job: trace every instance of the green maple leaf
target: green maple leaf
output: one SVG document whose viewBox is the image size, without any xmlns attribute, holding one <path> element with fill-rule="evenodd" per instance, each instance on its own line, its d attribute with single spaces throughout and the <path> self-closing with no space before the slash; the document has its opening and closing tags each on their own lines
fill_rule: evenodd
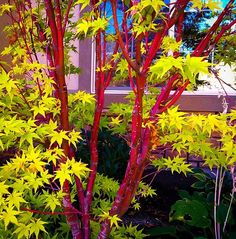
<svg viewBox="0 0 236 239">
<path fill-rule="evenodd" d="M 87 166 L 87 164 L 80 162 L 76 162 L 74 158 L 71 161 L 70 159 L 71 170 L 77 177 L 81 179 L 81 178 L 86 176 L 86 172 L 90 171 L 90 170 Z"/>
<path fill-rule="evenodd" d="M 100 30 L 104 31 L 106 28 L 108 24 L 108 20 L 104 17 L 100 18 L 98 18 L 92 22 L 93 34 L 97 34 L 95 33 L 98 32 Z"/>
<path fill-rule="evenodd" d="M 38 114 L 43 116 L 45 117 L 46 110 L 47 111 L 50 109 L 43 103 L 39 104 L 38 106 L 36 105 L 31 108 L 31 111 L 33 111 L 34 117 L 38 115 Z"/>
<path fill-rule="evenodd" d="M 0 7 L 0 15 L 1 17 L 4 13 L 12 11 L 15 7 L 14 5 L 6 4 L 1 4 Z"/>
<path fill-rule="evenodd" d="M 77 0 L 75 3 L 75 5 L 77 5 L 81 4 L 81 11 L 89 5 L 90 1 L 91 0 Z"/>
<path fill-rule="evenodd" d="M 35 219 L 35 221 L 33 221 L 29 224 L 30 230 L 30 235 L 35 234 L 36 238 L 37 239 L 38 239 L 39 232 L 42 231 L 46 233 L 47 233 L 45 229 L 44 224 L 46 224 L 46 222 L 45 222 L 40 219 Z"/>
<path fill-rule="evenodd" d="M 25 238 L 29 238 L 30 234 L 30 226 L 28 225 L 22 224 L 24 223 L 20 223 L 17 225 L 17 229 L 13 232 L 13 234 L 17 234 L 17 239 Z"/>
<path fill-rule="evenodd" d="M 92 23 L 85 20 L 82 20 L 81 22 L 77 24 L 77 34 L 79 34 L 83 33 L 85 36 L 85 38 L 87 34 L 89 29 L 92 27 Z"/>
<path fill-rule="evenodd" d="M 54 212 L 57 206 L 61 206 L 61 200 L 59 200 L 56 194 L 48 194 L 45 191 L 45 197 L 44 201 L 48 204 L 46 204 L 46 208 L 50 208 L 52 212 Z"/>
<path fill-rule="evenodd" d="M 41 179 L 43 183 L 48 184 L 49 183 L 49 179 L 53 177 L 52 175 L 48 173 L 48 170 L 45 170 L 40 172 Z"/>
<path fill-rule="evenodd" d="M 111 117 L 111 122 L 109 123 L 113 126 L 120 125 L 122 121 L 120 118 L 120 115 L 116 117 L 114 118 L 115 117 Z"/>
<path fill-rule="evenodd" d="M 212 66 L 211 65 L 211 64 L 205 61 L 205 57 L 190 57 L 190 55 L 188 54 L 185 61 L 185 64 L 183 76 L 184 78 L 189 80 L 192 84 L 195 84 L 195 79 L 197 75 L 197 74 L 201 73 L 208 74 L 209 72 L 208 67 Z"/>
<path fill-rule="evenodd" d="M 64 182 L 67 180 L 70 182 L 72 182 L 72 180 L 71 176 L 73 172 L 72 171 L 70 168 L 70 160 L 66 160 L 68 161 L 65 163 L 61 163 L 60 165 L 60 169 L 56 171 L 56 175 L 55 179 L 59 179 L 61 187 L 63 187 Z"/>
<path fill-rule="evenodd" d="M 117 229 L 119 227 L 118 222 L 123 221 L 116 215 L 112 215 L 114 216 L 110 216 L 109 220 L 110 218 L 110 226 L 112 227 L 114 224 Z"/>
<path fill-rule="evenodd" d="M 40 139 L 40 137 L 33 131 L 36 129 L 30 129 L 30 131 L 25 133 L 26 134 L 21 135 L 20 140 L 20 148 L 22 144 L 26 141 L 29 143 L 32 148 L 34 147 L 33 144 L 33 140 L 36 139 Z"/>
<path fill-rule="evenodd" d="M 58 125 L 56 121 L 54 121 L 50 120 L 48 124 L 39 124 L 41 125 L 37 127 L 37 134 L 44 136 L 45 135 L 49 135 L 54 132 L 55 132 L 55 131 L 58 127 Z"/>
<path fill-rule="evenodd" d="M 193 3 L 192 8 L 195 8 L 202 9 L 204 4 L 202 0 L 193 0 L 192 3 Z"/>
<path fill-rule="evenodd" d="M 12 209 L 14 208 L 12 207 L 8 207 L 4 209 L 6 210 L 2 212 L 0 216 L 0 217 L 3 221 L 5 226 L 5 230 L 6 230 L 8 225 L 9 225 L 9 223 L 17 224 L 18 222 L 18 220 L 16 216 L 20 214 L 20 212 Z"/>
<path fill-rule="evenodd" d="M 77 132 L 73 130 L 70 132 L 69 133 L 69 139 L 71 140 L 69 140 L 72 145 L 73 143 L 73 145 L 76 149 L 77 145 L 77 142 L 82 139 L 81 134 L 80 132 Z"/>
<path fill-rule="evenodd" d="M 32 186 L 35 192 L 38 190 L 38 188 L 43 186 L 43 182 L 41 178 L 36 175 L 38 174 L 34 173 L 26 173 L 24 177 L 24 178 L 31 188 Z"/>
<path fill-rule="evenodd" d="M 78 91 L 77 93 L 72 95 L 72 101 L 78 101 L 78 100 L 82 102 L 84 106 L 87 103 L 92 104 L 95 100 L 94 96 L 91 94 L 89 94 L 83 91 Z"/>
<path fill-rule="evenodd" d="M 19 83 L 18 82 L 12 79 L 10 79 L 9 73 L 7 73 L 4 71 L 2 71 L 0 75 L 1 79 L 0 86 L 0 90 L 5 89 L 6 89 L 7 93 L 10 97 L 11 101 L 13 99 L 14 93 L 14 89 L 17 89 L 17 86 L 15 86 Z"/>
<path fill-rule="evenodd" d="M 62 185 L 63 187 L 64 182 L 67 180 L 70 182 L 72 182 L 71 175 L 71 171 L 67 170 L 67 171 L 62 170 L 58 170 L 56 173 L 56 175 L 55 179 L 59 179 L 61 187 Z"/>
<path fill-rule="evenodd" d="M 56 131 L 55 131 L 52 133 L 48 135 L 51 136 L 50 142 L 51 141 L 50 145 L 51 145 L 56 142 L 59 146 L 61 146 L 63 141 L 64 140 L 68 140 L 68 141 L 70 140 L 68 136 L 67 135 L 67 131 L 64 131 L 62 130 L 58 132 Z"/>
<path fill-rule="evenodd" d="M 154 65 L 150 67 L 150 71 L 154 76 L 155 78 L 155 75 L 160 78 L 161 78 L 173 67 L 180 70 L 182 73 L 183 69 L 183 58 L 181 57 L 175 58 L 171 56 L 167 56 L 169 57 L 162 57 L 159 59 L 157 61 Z"/>
<path fill-rule="evenodd" d="M 214 11 L 218 10 L 222 10 L 221 3 L 223 2 L 219 1 L 208 0 L 205 4 L 204 7 L 208 7 L 210 10 L 214 12 Z"/>
<path fill-rule="evenodd" d="M 104 213 L 99 215 L 100 219 L 99 220 L 100 222 L 106 220 L 107 218 L 110 222 L 110 223 L 111 228 L 114 224 L 117 228 L 119 227 L 118 222 L 122 220 L 116 215 L 112 215 L 114 216 L 109 215 L 109 212 L 102 212 Z"/>
<path fill-rule="evenodd" d="M 174 51 L 179 51 L 180 47 L 182 43 L 181 41 L 179 42 L 176 41 L 173 37 L 167 36 L 165 37 L 164 38 L 162 42 L 161 48 L 162 48 L 164 53 L 168 53 L 169 51 L 176 52 Z"/>
<path fill-rule="evenodd" d="M 122 74 L 128 70 L 128 63 L 125 59 L 121 59 L 119 63 L 117 64 L 116 71 L 117 73 L 119 70 L 120 74 Z"/>
<path fill-rule="evenodd" d="M 63 157 L 65 156 L 64 153 L 65 152 L 61 149 L 56 147 L 57 148 L 52 149 L 48 149 L 44 154 L 44 156 L 50 164 L 50 162 L 53 162 L 54 165 L 56 165 L 57 161 L 58 160 Z"/>
<path fill-rule="evenodd" d="M 227 154 L 227 158 L 229 158 L 234 153 L 235 149 L 235 145 L 233 141 L 233 139 L 229 140 L 231 141 L 225 142 L 224 143 L 221 149 L 223 151 Z"/>
<path fill-rule="evenodd" d="M 8 187 L 9 189 L 9 186 L 5 184 L 5 180 L 4 182 L 0 182 L 0 196 L 4 195 L 5 194 L 9 194 Z"/>
<path fill-rule="evenodd" d="M 10 207 L 14 208 L 15 206 L 19 212 L 20 206 L 21 203 L 26 203 L 26 202 L 23 198 L 22 192 L 16 192 L 14 191 L 13 193 L 9 195 L 7 199 L 9 206 Z"/>
<path fill-rule="evenodd" d="M 15 191 L 25 191 L 23 190 L 28 189 L 28 185 L 27 184 L 23 178 L 19 178 L 21 179 L 16 179 L 14 183 L 12 184 L 12 188 L 13 187 Z"/>
<path fill-rule="evenodd" d="M 152 7 L 156 13 L 160 13 L 159 12 L 164 5 L 165 7 L 165 5 L 164 1 L 156 0 L 142 0 L 141 3 L 141 10 L 142 10 L 147 7 Z"/>
</svg>

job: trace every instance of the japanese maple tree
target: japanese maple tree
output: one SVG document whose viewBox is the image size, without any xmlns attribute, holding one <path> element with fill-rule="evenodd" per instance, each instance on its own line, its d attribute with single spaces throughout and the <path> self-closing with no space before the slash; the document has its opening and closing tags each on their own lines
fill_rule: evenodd
<svg viewBox="0 0 236 239">
<path fill-rule="evenodd" d="M 191 54 L 184 56 L 180 54 L 181 39 L 185 9 L 190 4 L 200 12 L 202 8 L 219 9 L 218 3 L 210 1 L 204 3 L 199 0 L 179 0 L 168 4 L 158 0 L 133 0 L 116 1 L 80 0 L 76 1 L 40 0 L 30 1 L 9 0 L 7 4 L 0 5 L 0 13 L 9 15 L 13 24 L 6 27 L 6 32 L 9 36 L 10 44 L 1 55 L 12 55 L 12 62 L 7 64 L 1 62 L 1 103 L 0 146 L 3 152 L 12 152 L 11 157 L 2 165 L 0 173 L 0 216 L 3 221 L 1 227 L 7 233 L 10 229 L 17 238 L 30 238 L 33 234 L 37 239 L 41 234 L 45 238 L 58 238 L 59 234 L 52 235 L 46 226 L 53 217 L 54 225 L 64 226 L 58 220 L 65 217 L 73 239 L 87 239 L 94 235 L 101 239 L 107 238 L 113 227 L 119 227 L 120 219 L 128 209 L 138 189 L 144 169 L 149 163 L 151 150 L 159 145 L 160 137 L 156 128 L 160 114 L 166 111 L 175 104 L 184 90 L 192 88 L 196 83 L 196 78 L 199 73 L 208 73 L 209 64 L 205 59 L 223 36 L 230 35 L 236 20 L 223 22 L 233 12 L 235 5 L 234 0 L 230 0 Z M 129 159 L 123 180 L 119 185 L 106 179 L 115 189 L 114 195 L 107 200 L 109 205 L 106 211 L 94 210 L 96 182 L 101 176 L 96 173 L 99 162 L 97 145 L 98 141 L 98 134 L 104 108 L 105 91 L 115 79 L 128 79 L 133 94 L 131 97 L 132 103 L 126 108 L 111 106 L 111 112 L 117 114 L 108 125 L 117 132 L 125 133 L 129 125 L 130 145 Z M 70 59 L 70 51 L 80 51 L 73 46 L 74 40 L 83 40 L 91 37 L 96 45 L 96 76 L 94 97 L 84 92 L 68 94 L 66 75 L 77 74 L 80 70 L 73 65 Z M 90 151 L 90 165 L 74 159 L 76 142 L 81 139 L 80 130 L 86 127 L 91 128 Z M 79 7 L 80 18 L 77 22 L 71 19 L 76 12 L 75 7 Z M 180 170 L 185 173 L 190 171 L 183 161 Z M 168 32 L 173 27 L 175 31 L 175 38 L 168 37 Z M 109 43 L 113 50 L 107 51 Z M 125 121 L 127 114 L 132 117 Z M 148 186 L 149 194 L 154 194 Z M 134 47 L 130 52 L 131 41 Z"/>
</svg>

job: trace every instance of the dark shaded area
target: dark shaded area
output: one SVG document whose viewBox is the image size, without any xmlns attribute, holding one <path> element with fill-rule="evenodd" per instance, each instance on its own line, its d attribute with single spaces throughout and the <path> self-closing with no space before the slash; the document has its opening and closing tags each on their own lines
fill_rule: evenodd
<svg viewBox="0 0 236 239">
<path fill-rule="evenodd" d="M 111 131 L 106 128 L 102 128 L 99 132 L 98 141 L 98 151 L 99 159 L 98 172 L 107 176 L 113 178 L 120 181 L 123 177 L 129 157 L 129 151 L 130 149 L 126 142 L 126 140 L 121 137 L 117 134 L 113 134 Z M 91 131 L 82 130 L 82 135 L 83 140 L 79 141 L 77 145 L 77 150 L 75 156 L 76 160 L 81 160 L 86 163 L 90 165 L 90 156 L 89 143 L 91 136 Z"/>
</svg>

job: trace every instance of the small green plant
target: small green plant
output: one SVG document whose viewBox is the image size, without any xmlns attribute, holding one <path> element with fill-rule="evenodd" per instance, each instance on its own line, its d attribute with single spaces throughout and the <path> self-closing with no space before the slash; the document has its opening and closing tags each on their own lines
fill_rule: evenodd
<svg viewBox="0 0 236 239">
<path fill-rule="evenodd" d="M 194 188 L 193 194 L 183 190 L 178 192 L 181 199 L 177 201 L 172 205 L 170 215 L 170 220 L 183 222 L 182 229 L 186 231 L 190 236 L 201 236 L 205 238 L 214 238 L 214 198 L 215 178 L 213 174 L 205 173 L 201 170 L 197 170 L 192 174 L 197 180 L 192 186 L 193 190 Z M 236 232 L 234 229 L 235 227 L 235 221 L 236 219 L 233 212 L 235 211 L 235 195 L 233 200 L 233 204 L 230 205 L 231 197 L 231 188 L 226 184 L 232 183 L 231 179 L 228 183 L 226 178 L 226 176 L 225 178 L 222 190 L 221 201 L 217 208 L 216 221 L 220 224 L 222 229 L 227 220 L 228 226 L 223 238 L 233 238 Z M 229 206 L 231 207 L 229 212 Z"/>
<path fill-rule="evenodd" d="M 173 108 L 162 114 L 159 119 L 158 125 L 155 129 L 159 131 L 158 135 L 162 135 L 160 139 L 159 144 L 167 146 L 173 150 L 173 157 L 158 159 L 153 159 L 152 163 L 159 170 L 164 168 L 168 168 L 173 172 L 182 172 L 185 174 L 190 173 L 190 165 L 185 162 L 179 155 L 188 153 L 200 157 L 204 160 L 203 166 L 208 167 L 212 175 L 212 179 L 208 174 L 196 173 L 194 175 L 199 181 L 193 184 L 193 188 L 201 190 L 192 195 L 187 192 L 182 191 L 180 194 L 181 200 L 177 201 L 172 207 L 171 220 L 181 220 L 185 225 L 198 227 L 208 231 L 208 235 L 213 236 L 214 234 L 218 238 L 222 235 L 227 236 L 226 225 L 232 223 L 232 206 L 235 199 L 235 175 L 234 171 L 235 159 L 235 127 L 234 123 L 235 119 L 235 110 L 228 114 L 210 115 L 201 115 L 187 114 L 182 112 L 178 112 L 178 108 Z M 228 194 L 224 194 L 224 189 L 223 184 L 224 180 L 229 173 L 231 178 L 229 186 L 230 189 Z M 191 227 L 188 232 L 191 232 Z"/>
</svg>

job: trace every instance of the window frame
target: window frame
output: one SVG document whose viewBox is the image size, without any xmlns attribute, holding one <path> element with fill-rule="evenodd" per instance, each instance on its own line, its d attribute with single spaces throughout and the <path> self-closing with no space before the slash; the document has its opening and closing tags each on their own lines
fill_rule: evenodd
<svg viewBox="0 0 236 239">
<path fill-rule="evenodd" d="M 179 105 L 181 110 L 188 112 L 215 112 L 215 113 L 223 111 L 223 101 L 224 97 L 229 97 L 229 103 L 228 108 L 230 109 L 231 107 L 236 105 L 236 93 L 229 93 L 228 96 L 221 95 L 217 92 L 203 92 L 197 91 L 195 92 L 183 92 L 180 98 L 176 103 L 176 105 Z M 79 90 L 83 90 L 90 93 L 95 94 L 95 71 L 96 67 L 95 56 L 95 45 L 92 39 L 80 42 L 80 48 L 79 60 L 82 71 L 79 77 Z M 125 97 L 131 90 L 129 90 L 129 87 L 112 87 L 115 89 L 109 89 L 105 91 L 105 107 L 108 107 L 110 103 L 119 102 L 126 102 Z"/>
</svg>

